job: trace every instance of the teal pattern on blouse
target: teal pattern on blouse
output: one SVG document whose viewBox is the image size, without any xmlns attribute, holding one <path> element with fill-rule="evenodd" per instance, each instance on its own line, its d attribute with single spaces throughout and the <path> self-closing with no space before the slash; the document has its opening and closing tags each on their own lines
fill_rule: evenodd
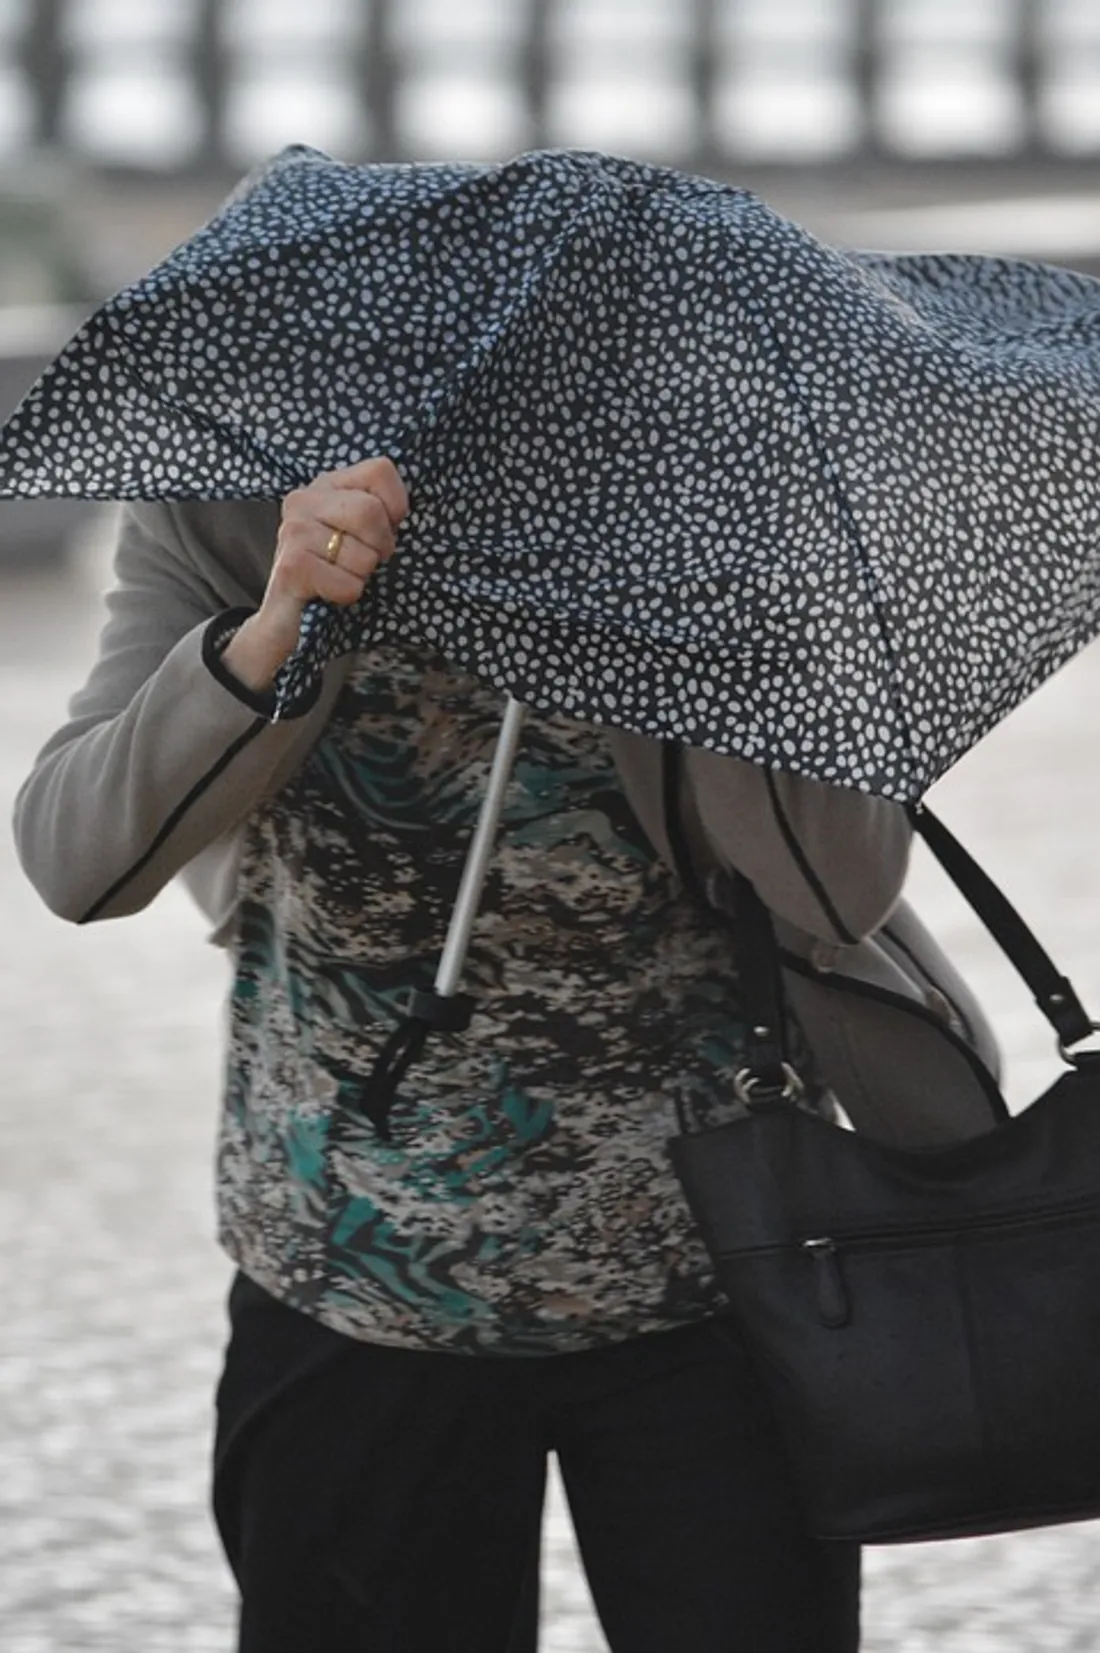
<svg viewBox="0 0 1100 1653">
<path fill-rule="evenodd" d="M 388 1144 L 347 1103 L 392 1029 L 409 986 L 430 987 L 491 761 L 502 709 L 498 694 L 420 650 L 384 645 L 360 657 L 322 738 L 292 783 L 249 820 L 244 848 L 219 1173 L 220 1235 L 241 1269 L 278 1297 L 340 1331 L 388 1345 L 471 1353 L 542 1354 L 592 1347 L 716 1314 L 723 1301 L 665 1152 L 681 1107 L 702 1124 L 733 1112 L 732 1080 L 744 1057 L 745 1031 L 729 935 L 701 915 L 651 848 L 629 808 L 601 730 L 551 715 L 529 715 L 463 980 L 478 1004 L 466 1033 L 436 1036 L 401 1084 Z"/>
</svg>

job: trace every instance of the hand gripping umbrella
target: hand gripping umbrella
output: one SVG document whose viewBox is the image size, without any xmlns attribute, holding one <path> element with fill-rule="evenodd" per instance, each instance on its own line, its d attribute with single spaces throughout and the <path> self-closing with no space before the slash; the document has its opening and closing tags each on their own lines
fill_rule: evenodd
<svg viewBox="0 0 1100 1653">
<path fill-rule="evenodd" d="M 911 801 L 1100 627 L 1100 282 L 1065 270 L 997 259 L 843 253 L 826 246 L 737 188 L 598 154 L 546 151 L 497 166 L 349 166 L 294 148 L 244 183 L 210 224 L 145 278 L 105 304 L 60 354 L 0 434 L 0 497 L 60 494 L 99 498 L 269 498 L 370 453 L 388 453 L 403 470 L 414 505 L 395 556 L 354 611 L 312 608 L 278 690 L 285 706 L 331 656 L 389 636 L 414 637 L 528 704 L 730 754 L 825 781 Z"/>
</svg>

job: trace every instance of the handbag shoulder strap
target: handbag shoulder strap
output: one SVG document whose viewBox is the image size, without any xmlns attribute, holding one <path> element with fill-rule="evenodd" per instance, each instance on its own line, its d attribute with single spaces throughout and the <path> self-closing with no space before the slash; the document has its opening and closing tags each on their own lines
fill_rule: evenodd
<svg viewBox="0 0 1100 1653">
<path fill-rule="evenodd" d="M 922 802 L 908 807 L 910 822 L 1036 998 L 1036 1004 L 1055 1032 L 1063 1051 L 1098 1031 L 1069 979 L 1062 974 L 1003 892 L 939 819 Z M 783 1059 L 783 1002 L 780 957 L 771 916 L 750 882 L 737 872 L 733 877 L 738 946 L 742 964 L 742 992 L 754 1027 L 768 1028 L 770 1036 L 759 1049 L 759 1066 L 773 1071 Z M 714 912 L 694 870 L 682 823 L 679 795 L 682 750 L 676 742 L 664 742 L 663 763 L 665 824 L 676 872 L 687 890 Z M 758 1067 L 756 1051 L 751 1066 Z"/>
<path fill-rule="evenodd" d="M 738 986 L 747 1016 L 746 1070 L 754 1076 L 757 1096 L 786 1093 L 791 1073 L 786 1052 L 786 1019 L 781 958 L 770 913 L 749 880 L 734 870 L 731 875 L 736 915 L 736 945 L 739 964 Z M 662 779 L 664 826 L 674 870 L 685 890 L 712 919 L 726 917 L 710 900 L 696 872 L 684 826 L 680 794 L 682 747 L 671 739 L 662 745 Z"/>
<path fill-rule="evenodd" d="M 1059 970 L 999 887 L 927 806 L 916 803 L 908 811 L 912 825 L 1033 993 L 1038 1007 L 1054 1029 L 1063 1048 L 1086 1038 L 1095 1028 L 1071 982 Z"/>
</svg>

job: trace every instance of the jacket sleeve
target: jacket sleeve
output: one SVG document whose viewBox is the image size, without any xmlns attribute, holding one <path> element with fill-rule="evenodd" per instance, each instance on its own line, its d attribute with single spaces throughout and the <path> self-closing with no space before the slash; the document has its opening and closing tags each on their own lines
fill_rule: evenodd
<svg viewBox="0 0 1100 1653">
<path fill-rule="evenodd" d="M 836 943 L 855 943 L 881 927 L 899 899 L 908 867 L 912 831 L 903 808 L 888 800 L 761 767 L 694 747 L 685 753 L 684 774 L 690 802 L 709 851 L 722 866 L 735 868 L 751 881 L 765 904 L 776 914 L 812 936 Z"/>
<path fill-rule="evenodd" d="M 14 824 L 18 855 L 29 878 L 52 911 L 79 923 L 142 909 L 193 856 L 240 823 L 304 739 L 303 718 L 271 722 L 263 705 L 219 669 L 210 641 L 226 609 L 254 606 L 263 590 L 262 569 L 247 569 L 228 543 L 223 565 L 209 539 L 221 534 L 263 544 L 267 506 L 227 507 L 133 506 L 122 514 L 115 559 L 115 585 L 107 599 L 107 617 L 91 674 L 71 701 L 69 721 L 46 743 L 16 799 Z"/>
</svg>

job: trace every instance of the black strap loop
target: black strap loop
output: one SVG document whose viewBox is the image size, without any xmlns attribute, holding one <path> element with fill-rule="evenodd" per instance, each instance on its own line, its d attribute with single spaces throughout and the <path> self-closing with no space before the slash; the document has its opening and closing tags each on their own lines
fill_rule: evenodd
<svg viewBox="0 0 1100 1653">
<path fill-rule="evenodd" d="M 393 1139 L 389 1119 L 399 1088 L 408 1070 L 423 1054 L 429 1034 L 434 1031 L 461 1032 L 469 1025 L 476 1003 L 472 996 L 463 994 L 444 995 L 420 989 L 413 989 L 409 992 L 407 1009 L 379 1052 L 369 1075 L 347 1105 L 357 1108 L 373 1124 L 380 1139 L 387 1142 Z"/>
</svg>

